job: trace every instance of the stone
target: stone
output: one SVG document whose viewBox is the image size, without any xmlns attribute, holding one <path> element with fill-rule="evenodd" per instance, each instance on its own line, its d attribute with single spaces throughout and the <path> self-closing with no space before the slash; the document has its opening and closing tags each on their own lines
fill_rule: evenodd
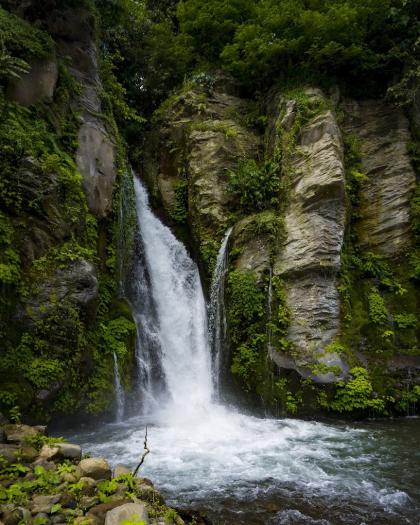
<svg viewBox="0 0 420 525">
<path fill-rule="evenodd" d="M 21 521 L 23 517 L 22 514 L 21 510 L 17 508 L 12 508 L 12 509 L 4 511 L 3 510 L 2 519 L 4 525 L 18 525 Z"/>
<path fill-rule="evenodd" d="M 60 477 L 61 481 L 65 482 L 66 483 L 73 483 L 77 482 L 77 477 L 73 474 L 68 472 L 64 472 Z"/>
<path fill-rule="evenodd" d="M 162 496 L 154 487 L 147 483 L 145 483 L 139 478 L 136 482 L 136 488 L 135 492 L 139 499 L 154 504 L 164 505 L 165 502 Z"/>
<path fill-rule="evenodd" d="M 86 515 L 87 518 L 92 518 L 98 520 L 98 522 L 102 524 L 104 523 L 107 512 L 115 508 L 123 505 L 127 503 L 132 503 L 132 501 L 128 499 L 123 499 L 109 503 L 104 503 L 97 505 L 91 509 Z"/>
<path fill-rule="evenodd" d="M 81 492 L 85 495 L 92 495 L 95 493 L 96 489 L 96 480 L 91 477 L 87 477 L 83 476 L 78 480 L 83 483 L 83 488 Z M 100 479 L 106 479 L 104 478 L 97 478 Z"/>
<path fill-rule="evenodd" d="M 14 463 L 19 460 L 24 463 L 30 463 L 34 461 L 38 456 L 37 450 L 33 447 L 25 445 L 22 446 L 9 444 L 0 444 L 0 454 L 8 464 Z"/>
<path fill-rule="evenodd" d="M 97 458 L 89 458 L 81 460 L 78 466 L 83 476 L 89 477 L 95 480 L 106 479 L 111 479 L 112 470 L 109 464 L 102 456 Z"/>
<path fill-rule="evenodd" d="M 391 256 L 401 253 L 410 242 L 411 232 L 410 202 L 415 190 L 416 176 L 408 152 L 408 146 L 411 140 L 409 123 L 402 110 L 381 101 L 358 101 L 346 100 L 342 105 L 346 115 L 345 130 L 359 137 L 362 163 L 362 172 L 368 179 L 362 186 L 361 217 L 357 224 L 356 232 L 362 249 L 375 250 L 384 255 Z"/>
<path fill-rule="evenodd" d="M 16 444 L 20 444 L 24 443 L 27 438 L 32 437 L 38 435 L 45 435 L 46 427 L 42 426 L 32 426 L 21 424 L 8 424 L 3 427 L 4 432 L 8 443 Z"/>
<path fill-rule="evenodd" d="M 97 218 L 104 218 L 112 210 L 112 199 L 116 177 L 116 146 L 111 140 L 103 125 L 98 119 L 86 121 L 80 128 L 78 139 L 79 145 L 77 152 L 76 159 L 78 168 L 82 176 L 82 182 L 87 198 L 89 209 Z"/>
<path fill-rule="evenodd" d="M 59 452 L 59 448 L 56 446 L 50 445 L 46 445 L 45 443 L 41 449 L 39 456 L 40 458 L 41 459 L 49 461 L 52 460 L 57 457 Z"/>
<path fill-rule="evenodd" d="M 132 472 L 130 468 L 125 465 L 121 464 L 117 464 L 114 468 L 114 476 L 115 478 L 121 476 L 129 474 Z"/>
<path fill-rule="evenodd" d="M 81 445 L 66 443 L 61 443 L 57 444 L 59 451 L 59 456 L 64 459 L 76 460 L 80 460 L 82 455 L 82 450 L 80 446 Z"/>
<path fill-rule="evenodd" d="M 121 525 L 124 521 L 129 520 L 143 521 L 145 525 L 149 525 L 149 519 L 147 509 L 145 504 L 139 503 L 128 503 L 117 507 L 107 512 L 105 520 L 105 525 Z"/>
<path fill-rule="evenodd" d="M 44 522 L 46 519 L 47 523 L 51 522 L 49 520 L 49 515 L 46 513 L 39 513 L 34 516 L 33 517 L 33 521 L 39 521 Z"/>
<path fill-rule="evenodd" d="M 32 500 L 31 507 L 31 513 L 34 515 L 41 513 L 49 514 L 53 505 L 59 502 L 61 498 L 61 494 L 56 494 L 54 495 L 42 495 L 34 496 Z"/>
<path fill-rule="evenodd" d="M 9 85 L 7 91 L 8 98 L 24 106 L 30 106 L 44 100 L 51 101 L 53 97 L 58 77 L 58 67 L 55 60 L 42 60 L 32 63 L 29 72 L 22 75 L 18 79 L 14 79 Z"/>
</svg>

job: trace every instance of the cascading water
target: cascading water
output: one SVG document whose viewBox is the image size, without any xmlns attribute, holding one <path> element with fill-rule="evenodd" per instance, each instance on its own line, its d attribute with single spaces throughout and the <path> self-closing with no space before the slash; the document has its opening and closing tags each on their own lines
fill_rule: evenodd
<svg viewBox="0 0 420 525">
<path fill-rule="evenodd" d="M 119 370 L 118 359 L 117 354 L 114 352 L 113 356 L 114 360 L 114 382 L 116 398 L 116 421 L 119 422 L 121 421 L 124 415 L 125 405 L 125 396 L 123 388 L 121 382 Z"/>
<path fill-rule="evenodd" d="M 408 420 L 394 427 L 392 422 L 373 428 L 369 423 L 354 425 L 332 422 L 328 424 L 312 421 L 261 419 L 243 414 L 214 402 L 205 304 L 197 268 L 184 247 L 151 211 L 145 188 L 139 180 L 135 180 L 136 205 L 139 230 L 136 236 L 131 276 L 125 286 L 138 328 L 137 354 L 139 366 L 139 393 L 141 400 L 136 416 L 121 422 L 71 436 L 93 454 L 102 455 L 115 462 L 134 465 L 143 447 L 144 427 L 149 424 L 149 446 L 151 452 L 142 468 L 142 475 L 150 477 L 172 505 L 196 507 L 205 511 L 217 522 L 227 525 L 276 524 L 359 525 L 363 523 L 388 524 L 417 524 L 420 497 L 416 491 L 418 480 L 412 452 L 417 450 L 416 431 L 419 421 Z M 226 235 L 220 254 L 221 261 L 228 242 Z M 223 269 L 216 274 L 222 280 Z"/>
<path fill-rule="evenodd" d="M 224 303 L 225 280 L 227 271 L 228 247 L 229 239 L 232 232 L 233 228 L 229 228 L 224 237 L 218 254 L 214 271 L 213 276 L 210 294 L 209 317 L 209 333 L 210 345 L 212 356 L 212 362 L 213 382 L 216 394 L 220 395 L 220 381 L 222 354 L 226 336 L 226 319 Z"/>
<path fill-rule="evenodd" d="M 160 347 L 159 353 L 169 402 L 173 413 L 179 412 L 185 414 L 186 399 L 190 410 L 199 410 L 208 408 L 212 395 L 211 366 L 207 335 L 207 323 L 206 306 L 197 265 L 190 258 L 185 248 L 151 211 L 146 190 L 140 180 L 135 178 L 136 203 L 140 234 L 144 249 L 145 266 L 150 279 L 149 291 L 153 300 L 156 314 L 154 332 Z M 145 328 L 140 318 L 139 331 Z M 148 391 L 148 395 L 153 397 L 153 392 Z"/>
</svg>

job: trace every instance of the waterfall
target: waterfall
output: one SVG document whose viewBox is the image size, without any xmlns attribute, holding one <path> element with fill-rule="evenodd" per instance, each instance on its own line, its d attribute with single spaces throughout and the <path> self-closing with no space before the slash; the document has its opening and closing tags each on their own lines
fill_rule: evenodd
<svg viewBox="0 0 420 525">
<path fill-rule="evenodd" d="M 147 192 L 141 181 L 136 176 L 134 180 L 139 238 L 136 269 L 136 273 L 133 277 L 131 300 L 138 332 L 138 359 L 141 378 L 142 391 L 147 403 L 146 410 L 155 412 L 163 405 L 169 406 L 172 416 L 185 412 L 186 408 L 193 410 L 206 408 L 210 405 L 212 396 L 211 365 L 207 334 L 207 322 L 206 307 L 197 266 L 189 256 L 185 248 L 172 233 L 152 212 L 149 204 Z"/>
<path fill-rule="evenodd" d="M 114 360 L 114 382 L 116 398 L 116 421 L 119 422 L 121 421 L 124 415 L 125 403 L 125 397 L 123 388 L 121 382 L 119 371 L 118 361 L 117 354 L 114 352 L 113 356 Z"/>
<path fill-rule="evenodd" d="M 209 316 L 209 331 L 210 345 L 213 362 L 213 381 L 215 392 L 219 394 L 219 386 L 221 370 L 221 361 L 226 332 L 226 318 L 224 304 L 224 297 L 225 279 L 227 271 L 228 247 L 229 239 L 233 228 L 231 227 L 226 232 L 221 245 L 217 258 L 212 280 L 210 295 Z"/>
<path fill-rule="evenodd" d="M 267 361 L 270 357 L 271 350 L 272 344 L 272 324 L 271 326 L 272 320 L 272 270 L 270 267 L 269 276 L 268 296 L 267 301 Z"/>
</svg>

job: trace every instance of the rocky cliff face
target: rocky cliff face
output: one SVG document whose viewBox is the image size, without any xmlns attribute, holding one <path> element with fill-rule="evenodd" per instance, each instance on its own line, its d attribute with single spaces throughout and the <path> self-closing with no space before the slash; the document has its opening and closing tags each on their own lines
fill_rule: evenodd
<svg viewBox="0 0 420 525">
<path fill-rule="evenodd" d="M 0 132 L 5 154 L 1 156 L 0 163 L 4 182 L 0 189 L 2 235 L 0 241 L 10 251 L 2 259 L 1 328 L 3 343 L 0 371 L 1 382 L 0 403 L 6 410 L 16 405 L 35 416 L 42 417 L 45 412 L 74 412 L 80 409 L 99 412 L 109 407 L 113 398 L 113 366 L 112 349 L 105 340 L 112 324 L 115 349 L 119 340 L 128 352 L 120 361 L 127 378 L 134 351 L 134 327 L 129 310 L 113 298 L 116 292 L 115 261 L 110 258 L 116 247 L 112 224 L 118 219 L 113 199 L 118 189 L 117 172 L 117 137 L 108 122 L 112 121 L 112 114 L 106 115 L 100 99 L 106 89 L 102 85 L 96 39 L 95 17 L 89 8 L 81 6 L 36 9 L 32 2 L 9 2 L 10 13 L 2 14 L 8 26 L 8 38 L 13 39 L 14 31 L 26 31 L 33 42 L 27 53 L 28 71 L 0 86 L 0 101 L 3 123 Z M 30 49 L 41 49 L 37 57 Z"/>
<path fill-rule="evenodd" d="M 152 132 L 144 173 L 173 225 L 181 223 L 200 248 L 197 252 L 204 269 L 210 275 L 216 250 L 228 225 L 232 225 L 226 293 L 229 346 L 226 350 L 233 375 L 230 379 L 274 405 L 278 403 L 294 412 L 298 406 L 315 408 L 312 385 L 317 384 L 322 397 L 318 407 L 338 409 L 336 395 L 360 368 L 373 385 L 371 395 L 383 399 L 393 388 L 395 394 L 404 382 L 404 372 L 394 375 L 396 356 L 408 355 L 411 377 L 418 377 L 413 366 L 416 327 L 412 325 L 403 327 L 405 317 L 416 311 L 416 285 L 407 266 L 399 269 L 401 253 L 410 258 L 413 253 L 413 219 L 410 209 L 415 187 L 415 173 L 408 154 L 410 135 L 408 121 L 401 112 L 381 101 L 341 101 L 337 91 L 327 95 L 314 88 L 272 93 L 268 96 L 265 134 L 253 122 L 249 114 L 251 103 L 212 87 L 204 87 L 196 83 L 166 102 L 159 112 L 160 123 Z M 274 201 L 248 206 L 246 197 L 264 194 L 264 182 L 257 167 L 252 179 L 255 186 L 244 184 L 239 194 L 233 186 L 239 175 L 246 178 L 241 167 L 244 160 L 258 163 L 278 184 Z M 376 316 L 378 308 L 383 308 L 381 320 Z M 365 404 L 372 403 L 368 394 Z"/>
</svg>

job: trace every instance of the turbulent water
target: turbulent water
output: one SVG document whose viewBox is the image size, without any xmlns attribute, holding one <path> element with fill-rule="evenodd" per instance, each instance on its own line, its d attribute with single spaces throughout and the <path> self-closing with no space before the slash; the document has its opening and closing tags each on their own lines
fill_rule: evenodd
<svg viewBox="0 0 420 525">
<path fill-rule="evenodd" d="M 138 329 L 137 352 L 139 371 L 139 397 L 136 416 L 122 422 L 105 425 L 100 431 L 86 428 L 70 438 L 79 442 L 92 453 L 105 456 L 115 463 L 135 464 L 142 452 L 145 425 L 149 425 L 149 447 L 151 451 L 142 470 L 142 475 L 150 477 L 172 505 L 194 507 L 204 511 L 218 524 L 363 524 L 418 524 L 420 463 L 416 439 L 420 430 L 419 421 L 411 420 L 355 426 L 351 425 L 294 420 L 259 419 L 216 403 L 212 378 L 206 307 L 197 268 L 184 247 L 152 213 L 144 185 L 135 179 L 139 230 L 132 282 L 126 286 Z"/>
</svg>

